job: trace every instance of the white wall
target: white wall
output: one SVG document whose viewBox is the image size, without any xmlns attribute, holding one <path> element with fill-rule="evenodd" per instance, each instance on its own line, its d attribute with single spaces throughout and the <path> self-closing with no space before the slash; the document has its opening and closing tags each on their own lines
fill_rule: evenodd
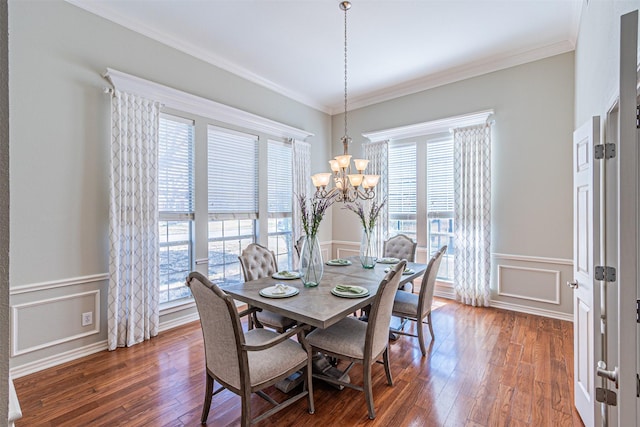
<svg viewBox="0 0 640 427">
<path fill-rule="evenodd" d="M 490 109 L 495 110 L 492 149 L 492 199 L 493 305 L 522 310 L 568 319 L 572 310 L 571 294 L 564 284 L 571 273 L 572 243 L 572 179 L 570 165 L 572 145 L 574 84 L 573 75 L 574 53 L 567 53 L 447 85 L 353 111 L 348 113 L 349 133 L 353 139 L 352 154 L 361 155 L 362 132 L 385 129 Z M 359 242 L 360 236 L 356 217 L 349 212 L 333 208 L 333 240 Z M 338 153 L 343 119 L 342 115 L 333 117 L 333 152 Z"/>
<path fill-rule="evenodd" d="M 9 1 L 10 134 L 11 212 L 11 304 L 17 333 L 13 340 L 13 350 L 21 354 L 11 359 L 11 368 L 34 369 L 105 347 L 108 256 L 108 198 L 110 99 L 101 90 L 108 84 L 101 76 L 108 67 L 122 71 L 314 133 L 311 139 L 313 164 L 329 156 L 326 145 L 331 125 L 329 116 L 124 28 L 60 0 L 47 1 Z M 92 309 L 101 313 L 99 327 L 80 327 L 80 313 Z M 162 317 L 161 322 L 171 323 L 190 313 L 173 312 Z M 331 240 L 330 227 L 326 227 L 320 239 Z"/>
</svg>

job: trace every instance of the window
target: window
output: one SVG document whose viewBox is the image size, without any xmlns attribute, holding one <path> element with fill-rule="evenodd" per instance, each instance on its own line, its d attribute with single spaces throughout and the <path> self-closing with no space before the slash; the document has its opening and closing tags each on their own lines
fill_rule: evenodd
<svg viewBox="0 0 640 427">
<path fill-rule="evenodd" d="M 389 230 L 390 235 L 402 233 L 417 241 L 417 188 L 416 184 L 417 180 L 416 165 L 416 143 L 402 143 L 400 144 L 392 144 L 389 149 L 388 168 L 389 172 L 388 181 L 388 194 Z"/>
<path fill-rule="evenodd" d="M 194 215 L 193 172 L 194 123 L 189 120 L 163 114 L 160 118 L 159 129 L 158 172 L 159 247 L 159 268 L 160 304 L 190 297 L 189 289 L 184 285 L 186 277 L 193 267 L 193 258 L 192 231 Z"/>
<path fill-rule="evenodd" d="M 268 147 L 268 246 L 275 253 L 279 269 L 293 269 L 292 241 L 293 240 L 292 227 L 292 147 L 290 143 L 268 140 Z"/>
<path fill-rule="evenodd" d="M 258 140 L 256 136 L 217 127 L 208 126 L 208 214 L 209 218 L 208 229 L 208 273 L 211 280 L 226 285 L 244 282 L 238 258 L 244 247 L 255 241 L 256 229 L 256 220 L 258 216 Z"/>
<path fill-rule="evenodd" d="M 453 162 L 453 139 L 448 139 L 429 141 L 427 145 L 426 172 L 426 200 L 428 244 L 428 254 L 433 253 L 444 245 L 448 245 L 447 251 L 443 257 L 437 278 L 453 281 L 454 225 L 454 185 Z"/>
<path fill-rule="evenodd" d="M 449 137 L 435 139 L 431 137 L 420 137 L 392 143 L 389 146 L 388 158 L 389 230 L 390 235 L 401 233 L 407 235 L 418 242 L 419 246 L 426 247 L 428 254 L 432 254 L 442 246 L 448 244 L 448 249 L 442 261 L 438 275 L 439 280 L 453 281 L 454 224 L 453 140 Z M 426 220 L 417 221 L 420 217 Z"/>
</svg>

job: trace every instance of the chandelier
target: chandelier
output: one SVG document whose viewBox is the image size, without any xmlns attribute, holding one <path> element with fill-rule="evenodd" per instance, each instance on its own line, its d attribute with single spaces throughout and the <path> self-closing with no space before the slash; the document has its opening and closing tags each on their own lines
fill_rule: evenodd
<svg viewBox="0 0 640 427">
<path fill-rule="evenodd" d="M 332 172 L 328 173 L 318 173 L 312 176 L 313 185 L 316 187 L 315 198 L 335 198 L 336 201 L 353 202 L 358 199 L 368 200 L 375 197 L 374 189 L 380 179 L 379 175 L 365 175 L 364 172 L 370 160 L 354 159 L 354 166 L 357 173 L 351 173 L 351 160 L 352 156 L 348 154 L 348 148 L 351 141 L 347 131 L 347 12 L 351 7 L 351 2 L 342 0 L 339 5 L 340 9 L 344 11 L 344 126 L 344 135 L 341 139 L 343 146 L 343 155 L 336 156 L 333 160 L 329 160 Z M 329 186 L 333 179 L 333 187 Z"/>
</svg>

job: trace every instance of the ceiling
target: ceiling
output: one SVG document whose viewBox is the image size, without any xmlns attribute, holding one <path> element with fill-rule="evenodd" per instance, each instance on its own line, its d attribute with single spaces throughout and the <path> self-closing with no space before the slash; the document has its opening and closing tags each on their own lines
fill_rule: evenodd
<svg viewBox="0 0 640 427">
<path fill-rule="evenodd" d="M 493 71 L 574 50 L 583 0 L 352 0 L 352 7 L 348 14 L 348 92 L 349 110 Z M 333 114 L 344 110 L 344 15 L 337 0 L 66 0 L 75 5 L 317 109 Z"/>
</svg>

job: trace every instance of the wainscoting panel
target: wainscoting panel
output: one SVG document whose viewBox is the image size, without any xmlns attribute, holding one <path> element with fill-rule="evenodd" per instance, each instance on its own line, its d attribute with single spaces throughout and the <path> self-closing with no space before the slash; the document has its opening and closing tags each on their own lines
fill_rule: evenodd
<svg viewBox="0 0 640 427">
<path fill-rule="evenodd" d="M 12 305 L 11 319 L 12 327 L 12 357 L 49 347 L 91 335 L 98 334 L 100 330 L 100 289 L 52 298 L 48 298 L 20 304 Z M 90 325 L 82 326 L 82 313 L 91 312 L 92 321 Z"/>
<path fill-rule="evenodd" d="M 554 304 L 560 304 L 560 270 L 548 270 L 535 268 L 498 265 L 497 290 L 497 295 L 531 300 Z"/>
<path fill-rule="evenodd" d="M 565 319 L 571 316 L 573 308 L 571 289 L 563 284 L 573 276 L 573 260 L 553 258 L 494 253 L 492 257 L 492 305 L 505 308 L 522 307 L 520 311 L 540 313 L 552 317 Z"/>
</svg>

